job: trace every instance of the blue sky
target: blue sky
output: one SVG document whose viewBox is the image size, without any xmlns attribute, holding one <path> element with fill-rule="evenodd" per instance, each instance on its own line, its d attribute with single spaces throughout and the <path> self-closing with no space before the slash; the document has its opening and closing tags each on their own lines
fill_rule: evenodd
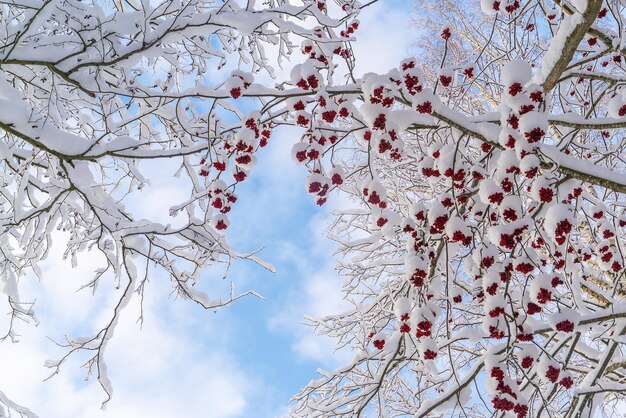
<svg viewBox="0 0 626 418">
<path fill-rule="evenodd" d="M 94 380 L 85 382 L 80 358 L 71 359 L 56 377 L 42 384 L 51 371 L 42 366 L 47 359 L 56 358 L 63 352 L 45 337 L 62 340 L 64 332 L 86 335 L 105 319 L 112 299 L 105 294 L 115 291 L 111 282 L 95 297 L 75 290 L 89 278 L 99 259 L 97 255 L 83 253 L 75 270 L 61 258 L 61 247 L 43 263 L 44 279 L 40 282 L 31 278 L 22 282 L 24 296 L 36 300 L 41 323 L 39 327 L 20 325 L 21 344 L 0 343 L 0 389 L 17 402 L 28 406 L 41 417 L 116 418 L 147 416 L 154 418 L 181 416 L 193 418 L 268 417 L 282 416 L 287 412 L 289 399 L 310 380 L 316 378 L 316 368 L 333 369 L 351 357 L 348 353 L 334 353 L 330 339 L 314 335 L 310 328 L 302 325 L 305 314 L 321 315 L 339 311 L 344 303 L 339 292 L 342 279 L 333 270 L 333 244 L 322 235 L 331 219 L 329 213 L 332 206 L 340 204 L 336 195 L 325 207 L 317 208 L 305 189 L 306 171 L 291 161 L 290 149 L 298 134 L 294 131 L 281 130 L 273 137 L 268 148 L 260 152 L 259 161 L 250 178 L 238 191 L 239 200 L 233 210 L 228 236 L 232 246 L 241 251 L 266 247 L 261 256 L 275 265 L 277 272 L 272 274 L 251 263 L 239 262 L 232 267 L 228 279 L 222 281 L 219 269 L 206 271 L 201 287 L 211 295 L 228 290 L 230 280 L 235 281 L 239 291 L 254 289 L 266 297 L 265 302 L 250 296 L 216 313 L 206 311 L 188 302 L 171 298 L 168 279 L 157 274 L 152 279 L 146 295 L 143 328 L 136 324 L 139 308 L 137 303 L 131 304 L 125 312 L 107 353 L 107 359 L 115 393 L 105 412 L 98 410 L 104 395 Z M 366 9 L 360 19 L 362 24 L 355 49 L 360 71 L 386 71 L 409 54 L 409 44 L 416 39 L 416 29 L 408 26 L 408 0 L 382 2 Z M 167 221 L 168 207 L 185 197 L 185 188 L 161 165 L 151 187 L 132 203 L 147 216 Z"/>
</svg>

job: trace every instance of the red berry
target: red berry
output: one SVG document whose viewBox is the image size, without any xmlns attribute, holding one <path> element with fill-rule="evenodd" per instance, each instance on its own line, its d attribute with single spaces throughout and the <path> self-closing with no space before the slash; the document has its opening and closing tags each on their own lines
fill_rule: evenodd
<svg viewBox="0 0 626 418">
<path fill-rule="evenodd" d="M 560 369 L 556 368 L 552 366 L 549 366 L 547 371 L 546 372 L 545 376 L 547 377 L 550 382 L 555 383 L 559 380 L 558 379 L 560 373 Z"/>
<path fill-rule="evenodd" d="M 420 113 L 422 113 L 431 114 L 433 110 L 432 107 L 431 103 L 428 101 L 424 102 L 424 103 L 417 105 L 416 110 Z"/>
<path fill-rule="evenodd" d="M 424 353 L 424 359 L 427 360 L 433 360 L 437 357 L 437 353 L 434 351 L 427 349 Z"/>
<path fill-rule="evenodd" d="M 543 203 L 550 203 L 553 199 L 554 193 L 552 189 L 546 188 L 540 188 L 539 193 L 540 201 Z"/>
<path fill-rule="evenodd" d="M 555 330 L 569 333 L 573 331 L 574 329 L 574 323 L 568 320 L 564 320 L 556 324 Z"/>
<path fill-rule="evenodd" d="M 439 78 L 439 80 L 442 85 L 442 86 L 447 87 L 451 84 L 452 80 L 452 77 L 450 76 L 441 75 Z"/>
<path fill-rule="evenodd" d="M 521 363 L 521 367 L 526 369 L 527 368 L 531 367 L 534 361 L 534 359 L 533 358 L 529 356 L 525 356 L 522 360 Z"/>
<path fill-rule="evenodd" d="M 567 376 L 562 379 L 560 379 L 562 380 L 558 383 L 566 389 L 570 389 L 573 386 L 574 382 L 572 378 L 568 376 Z"/>
<path fill-rule="evenodd" d="M 531 315 L 541 312 L 542 308 L 538 305 L 532 302 L 529 302 L 527 306 L 527 314 Z"/>
<path fill-rule="evenodd" d="M 523 86 L 519 82 L 515 82 L 517 83 L 513 83 L 509 88 L 509 91 L 508 91 L 511 96 L 515 96 L 523 90 Z"/>
<path fill-rule="evenodd" d="M 230 94 L 233 99 L 236 99 L 240 97 L 241 95 L 241 88 L 237 87 L 230 90 Z"/>
</svg>

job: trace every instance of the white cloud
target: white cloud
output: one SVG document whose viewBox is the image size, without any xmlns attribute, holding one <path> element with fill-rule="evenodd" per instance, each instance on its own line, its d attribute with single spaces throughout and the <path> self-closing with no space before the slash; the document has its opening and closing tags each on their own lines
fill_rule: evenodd
<svg viewBox="0 0 626 418">
<path fill-rule="evenodd" d="M 59 358 L 64 352 L 45 337 L 50 336 L 61 338 L 64 331 L 74 328 L 86 328 L 84 322 L 91 326 L 101 322 L 111 311 L 98 304 L 103 300 L 73 293 L 72 285 L 61 281 L 66 280 L 76 286 L 78 282 L 66 265 L 52 255 L 44 274 L 50 283 L 32 283 L 24 297 L 36 297 L 43 311 L 40 326 L 19 325 L 22 342 L 16 345 L 6 341 L 0 344 L 0 388 L 17 403 L 27 406 L 43 418 L 75 418 L 112 417 L 119 418 L 143 416 L 162 418 L 177 416 L 193 417 L 232 418 L 242 416 L 254 391 L 254 380 L 247 376 L 236 359 L 229 354 L 228 338 L 219 332 L 213 321 L 217 321 L 227 329 L 226 318 L 219 318 L 205 311 L 203 321 L 191 316 L 199 313 L 190 303 L 178 303 L 168 300 L 169 288 L 165 277 L 155 276 L 147 291 L 144 306 L 145 321 L 141 330 L 136 322 L 140 313 L 138 299 L 131 303 L 124 311 L 105 355 L 110 376 L 114 385 L 114 395 L 105 412 L 100 412 L 99 407 L 104 395 L 94 377 L 88 382 L 83 381 L 84 371 L 78 368 L 88 357 L 84 356 L 72 357 L 59 373 L 47 382 L 42 382 L 51 372 L 42 365 L 46 360 Z M 81 309 L 90 313 L 83 319 Z"/>
<path fill-rule="evenodd" d="M 190 180 L 184 175 L 173 177 L 180 167 L 180 159 L 170 161 L 159 159 L 142 161 L 140 168 L 144 176 L 150 179 L 150 185 L 145 186 L 142 190 L 134 192 L 127 196 L 125 203 L 136 219 L 145 219 L 165 225 L 170 224 L 174 227 L 180 226 L 186 221 L 184 213 L 174 217 L 170 216 L 169 212 L 170 208 L 183 202 L 190 198 L 191 188 Z"/>
<path fill-rule="evenodd" d="M 324 236 L 324 231 L 330 220 L 330 216 L 320 214 L 313 217 L 306 226 L 309 234 L 314 240 L 311 247 L 291 246 L 289 253 L 282 253 L 286 257 L 292 258 L 292 264 L 296 266 L 297 271 L 293 274 L 298 277 L 300 285 L 290 290 L 287 297 L 276 308 L 276 312 L 268 321 L 269 328 L 276 332 L 281 331 L 290 333 L 293 339 L 292 350 L 301 360 L 312 360 L 319 363 L 324 367 L 330 368 L 338 366 L 351 358 L 348 350 L 335 351 L 334 342 L 331 338 L 314 334 L 314 329 L 305 322 L 305 316 L 320 317 L 339 313 L 351 307 L 343 298 L 341 287 L 342 278 L 333 268 L 331 255 L 335 247 L 333 243 Z M 336 195 L 333 207 L 343 203 Z"/>
<path fill-rule="evenodd" d="M 354 53 L 356 60 L 356 75 L 360 76 L 368 72 L 386 73 L 392 68 L 397 67 L 402 59 L 406 58 L 409 54 L 409 44 L 415 40 L 416 36 L 410 35 L 415 29 L 410 28 L 407 15 L 408 4 L 392 6 L 392 2 L 379 2 L 364 10 L 359 17 L 360 25 L 356 33 L 357 41 L 353 43 Z M 397 3 L 407 3 L 405 0 Z"/>
</svg>

